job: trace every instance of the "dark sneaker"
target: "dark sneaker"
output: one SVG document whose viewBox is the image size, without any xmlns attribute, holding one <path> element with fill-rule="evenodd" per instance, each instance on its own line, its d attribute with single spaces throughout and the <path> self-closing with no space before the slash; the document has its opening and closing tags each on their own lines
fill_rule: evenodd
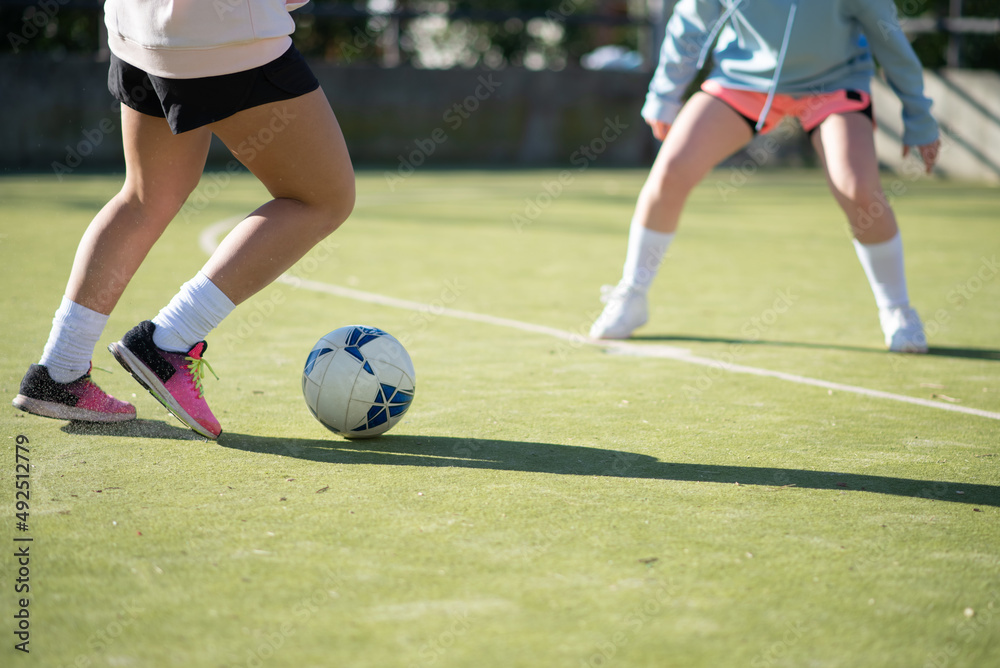
<svg viewBox="0 0 1000 668">
<path fill-rule="evenodd" d="M 50 418 L 103 423 L 128 421 L 136 418 L 136 410 L 131 404 L 118 400 L 102 391 L 91 379 L 90 370 L 78 379 L 68 383 L 58 383 L 52 380 L 46 367 L 38 364 L 33 364 L 23 378 L 20 387 L 19 393 L 12 402 L 13 406 L 29 413 Z"/>
<path fill-rule="evenodd" d="M 209 408 L 203 396 L 202 379 L 205 367 L 211 368 L 203 358 L 208 343 L 201 341 L 185 354 L 165 351 L 155 347 L 152 337 L 156 326 L 150 321 L 144 321 L 124 335 L 122 340 L 109 345 L 109 350 L 127 371 L 174 415 L 195 432 L 208 439 L 216 439 L 222 432 L 221 426 Z"/>
</svg>

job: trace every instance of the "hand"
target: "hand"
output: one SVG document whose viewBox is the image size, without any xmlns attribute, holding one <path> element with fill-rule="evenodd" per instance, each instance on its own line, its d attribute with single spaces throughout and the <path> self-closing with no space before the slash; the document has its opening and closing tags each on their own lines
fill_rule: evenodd
<svg viewBox="0 0 1000 668">
<path fill-rule="evenodd" d="M 670 124 L 656 120 L 645 119 L 647 124 L 651 126 L 655 138 L 660 141 L 664 140 L 671 127 Z"/>
<path fill-rule="evenodd" d="M 940 148 L 941 144 L 940 139 L 936 139 L 928 144 L 918 146 L 917 149 L 926 168 L 926 173 L 931 173 L 933 167 L 936 162 L 940 152 Z M 909 154 L 910 146 L 903 146 L 903 156 L 904 158 Z"/>
</svg>

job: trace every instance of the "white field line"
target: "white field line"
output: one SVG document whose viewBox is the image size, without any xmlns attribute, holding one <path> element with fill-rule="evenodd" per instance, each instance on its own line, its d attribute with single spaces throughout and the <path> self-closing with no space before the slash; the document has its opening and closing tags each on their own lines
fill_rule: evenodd
<svg viewBox="0 0 1000 668">
<path fill-rule="evenodd" d="M 285 273 L 276 280 L 295 287 L 369 303 L 494 325 L 552 337 L 581 346 L 587 345 L 602 348 L 618 354 L 640 357 L 669 359 L 718 369 L 728 372 L 774 378 L 793 383 L 818 387 L 837 391 L 982 417 L 1000 421 L 1000 413 L 828 381 L 772 370 L 725 362 L 691 354 L 689 350 L 670 346 L 638 344 L 624 341 L 595 340 L 572 332 L 511 319 L 426 304 L 300 278 Z M 200 235 L 199 242 L 203 251 L 209 255 L 217 248 L 219 237 L 237 224 L 243 217 L 224 219 L 209 226 Z"/>
</svg>

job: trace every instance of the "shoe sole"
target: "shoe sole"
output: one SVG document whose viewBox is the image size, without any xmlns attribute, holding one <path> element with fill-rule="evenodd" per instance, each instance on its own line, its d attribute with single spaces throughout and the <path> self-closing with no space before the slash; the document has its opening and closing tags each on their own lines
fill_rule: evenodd
<svg viewBox="0 0 1000 668">
<path fill-rule="evenodd" d="M 165 387 L 157 376 L 123 345 L 119 341 L 109 344 L 108 349 L 125 370 L 173 415 L 193 431 L 203 437 L 215 441 L 221 433 L 217 434 L 208 431 L 182 408 Z"/>
<path fill-rule="evenodd" d="M 632 337 L 633 331 L 628 333 L 619 335 L 610 333 L 604 333 L 595 335 L 590 333 L 589 338 L 595 340 L 626 340 Z"/>
<path fill-rule="evenodd" d="M 611 330 L 597 331 L 591 330 L 588 334 L 590 339 L 601 340 L 625 340 L 631 338 L 634 334 L 636 330 L 647 324 L 648 318 L 635 325 L 627 331 L 617 330 Z"/>
<path fill-rule="evenodd" d="M 14 407 L 28 413 L 43 417 L 65 420 L 98 423 L 114 423 L 130 421 L 136 419 L 136 413 L 105 413 L 69 406 L 63 404 L 35 399 L 20 394 L 11 402 Z"/>
</svg>

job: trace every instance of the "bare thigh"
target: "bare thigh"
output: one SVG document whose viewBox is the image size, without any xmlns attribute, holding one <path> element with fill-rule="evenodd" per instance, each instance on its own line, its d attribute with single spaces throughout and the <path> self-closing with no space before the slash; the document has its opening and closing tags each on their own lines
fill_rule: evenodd
<svg viewBox="0 0 1000 668">
<path fill-rule="evenodd" d="M 684 106 L 667 134 L 640 195 L 636 210 L 636 217 L 645 227 L 662 232 L 674 232 L 678 226 L 680 214 L 689 193 L 718 163 L 738 150 L 752 139 L 753 134 L 746 120 L 725 103 L 704 92 L 697 92 Z"/>
<path fill-rule="evenodd" d="M 354 172 L 343 136 L 329 103 L 321 89 L 296 98 L 249 109 L 210 126 L 239 160 L 260 180 L 274 199 L 263 204 L 242 221 L 222 242 L 203 268 L 204 273 L 237 305 L 270 283 L 346 220 L 355 203 Z"/>
<path fill-rule="evenodd" d="M 684 106 L 666 137 L 653 168 L 653 174 L 669 180 L 696 184 L 720 162 L 747 144 L 754 137 L 747 120 L 722 101 L 704 92 L 696 92 Z"/>
<path fill-rule="evenodd" d="M 812 141 L 823 165 L 832 194 L 845 213 L 851 226 L 854 237 L 863 243 L 878 243 L 892 238 L 898 232 L 895 218 L 882 190 L 871 119 L 858 111 L 844 114 L 835 114 L 824 120 L 812 137 Z"/>
<path fill-rule="evenodd" d="M 262 183 L 273 197 L 291 199 L 312 205 L 350 210 L 354 203 L 354 173 L 344 138 L 335 116 L 322 90 L 318 90 L 296 98 L 249 109 L 210 126 L 232 152 Z"/>
</svg>

